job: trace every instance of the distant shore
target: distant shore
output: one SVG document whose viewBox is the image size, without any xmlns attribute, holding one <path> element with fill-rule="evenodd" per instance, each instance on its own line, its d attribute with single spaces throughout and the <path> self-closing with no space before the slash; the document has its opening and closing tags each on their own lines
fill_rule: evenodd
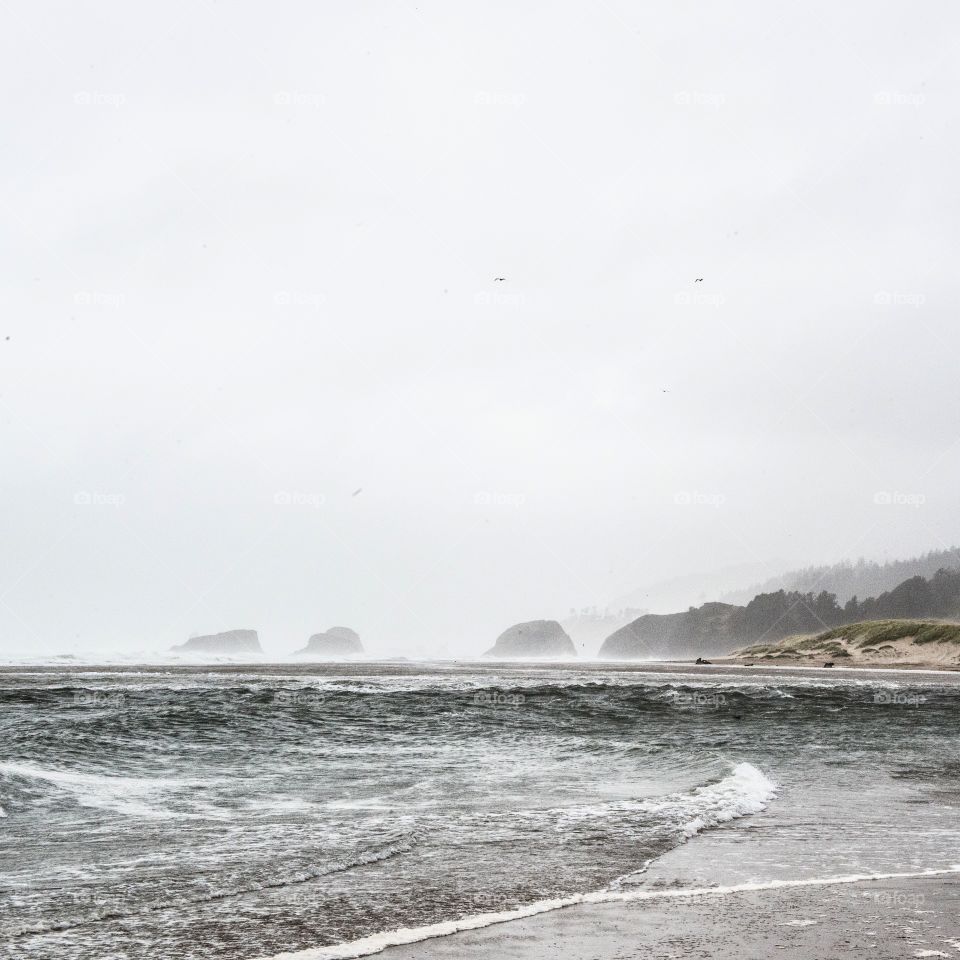
<svg viewBox="0 0 960 960">
<path fill-rule="evenodd" d="M 806 658 L 808 662 L 789 656 L 766 656 L 761 658 L 742 656 L 715 657 L 711 661 L 711 665 L 747 668 L 790 668 L 807 670 L 816 669 L 826 669 L 851 672 L 865 671 L 870 672 L 882 671 L 887 672 L 903 671 L 954 672 L 960 671 L 960 665 L 942 661 L 932 658 L 928 661 L 894 662 L 883 663 L 866 661 L 846 662 L 842 660 L 833 661 L 833 667 L 827 668 L 823 664 L 830 661 L 821 656 Z"/>
<path fill-rule="evenodd" d="M 374 675 L 416 675 L 429 670 L 502 675 L 504 669 L 514 669 L 518 675 L 541 670 L 572 672 L 587 670 L 599 673 L 633 673 L 706 675 L 723 669 L 758 673 L 768 669 L 779 674 L 792 671 L 806 675 L 813 672 L 853 672 L 876 673 L 920 672 L 954 674 L 960 673 L 960 665 L 937 661 L 892 663 L 837 660 L 833 668 L 824 668 L 825 657 L 751 657 L 726 655 L 709 658 L 703 665 L 691 660 L 648 660 L 575 659 L 558 660 L 473 658 L 406 660 L 366 658 L 337 661 L 269 660 L 220 660 L 208 662 L 186 662 L 179 660 L 143 662 L 101 662 L 77 661 L 0 663 L 0 673 L 17 674 L 164 674 L 172 671 L 187 674 L 215 673 L 228 674 L 245 674 L 253 672 L 266 676 L 353 676 L 365 672 Z"/>
<path fill-rule="evenodd" d="M 756 663 L 817 663 L 861 668 L 938 669 L 955 671 L 960 669 L 960 625 L 954 621 L 903 618 L 854 622 L 825 630 L 818 634 L 796 634 L 777 641 L 754 644 L 735 651 L 724 659 L 733 662 L 749 661 Z"/>
</svg>

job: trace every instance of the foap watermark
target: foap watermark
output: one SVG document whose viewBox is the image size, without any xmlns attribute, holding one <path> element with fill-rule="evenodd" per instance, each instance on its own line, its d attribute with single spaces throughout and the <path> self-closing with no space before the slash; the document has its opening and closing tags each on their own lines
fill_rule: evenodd
<svg viewBox="0 0 960 960">
<path fill-rule="evenodd" d="M 926 496 L 921 493 L 909 493 L 897 491 L 876 491 L 873 496 L 873 504 L 880 506 L 907 506 L 918 508 L 926 502 Z"/>
<path fill-rule="evenodd" d="M 479 306 L 516 310 L 522 308 L 526 302 L 525 296 L 518 292 L 505 291 L 499 292 L 481 291 L 474 294 L 474 303 Z"/>
<path fill-rule="evenodd" d="M 873 703 L 881 705 L 908 706 L 915 707 L 927 702 L 927 697 L 922 694 L 891 692 L 892 691 L 881 691 L 874 694 Z"/>
<path fill-rule="evenodd" d="M 725 303 L 725 297 L 719 293 L 712 293 L 683 291 L 675 294 L 674 299 L 675 304 L 679 306 L 705 306 L 714 308 L 718 308 Z"/>
<path fill-rule="evenodd" d="M 108 898 L 102 895 L 97 890 L 81 890 L 66 892 L 58 901 L 59 902 L 81 908 L 96 908 L 105 906 L 110 902 Z"/>
<path fill-rule="evenodd" d="M 104 106 L 112 108 L 118 108 L 124 105 L 127 101 L 126 95 L 119 93 L 112 93 L 97 91 L 79 91 L 74 93 L 73 98 L 75 104 L 82 107 L 95 106 Z"/>
<path fill-rule="evenodd" d="M 279 91 L 274 94 L 273 100 L 275 105 L 281 107 L 292 107 L 316 109 L 326 104 L 326 96 L 322 93 L 303 91 L 291 91 Z"/>
<path fill-rule="evenodd" d="M 114 692 L 110 693 L 99 691 L 75 691 L 72 700 L 73 706 L 92 707 L 123 707 L 126 702 L 126 695 L 121 692 Z"/>
<path fill-rule="evenodd" d="M 473 703 L 477 706 L 500 708 L 515 708 L 521 706 L 525 701 L 525 695 L 521 693 L 509 693 L 498 690 L 478 691 L 473 695 Z"/>
<path fill-rule="evenodd" d="M 317 509 L 326 504 L 326 498 L 324 494 L 299 491 L 276 491 L 273 496 L 273 505 L 282 506 L 309 507 Z"/>
<path fill-rule="evenodd" d="M 860 893 L 861 897 L 869 899 L 879 907 L 886 909 L 919 909 L 925 905 L 925 894 L 918 892 L 910 892 L 899 890 L 879 890 L 877 891 L 864 891 Z"/>
<path fill-rule="evenodd" d="M 300 691 L 280 690 L 275 692 L 271 701 L 273 705 L 278 706 L 319 707 L 325 702 L 325 697 L 321 694 L 311 691 Z"/>
<path fill-rule="evenodd" d="M 520 493 L 495 492 L 485 491 L 481 491 L 474 494 L 474 504 L 480 506 L 489 506 L 518 508 L 526 502 L 526 495 Z"/>
<path fill-rule="evenodd" d="M 125 503 L 126 499 L 125 495 L 118 493 L 112 493 L 88 491 L 76 491 L 73 496 L 73 501 L 75 505 L 82 506 L 106 506 L 117 507 L 121 506 Z"/>
<path fill-rule="evenodd" d="M 725 706 L 727 702 L 726 696 L 721 693 L 713 693 L 701 691 L 696 691 L 687 693 L 678 693 L 676 699 L 677 703 L 703 709 L 718 709 Z"/>
<path fill-rule="evenodd" d="M 306 307 L 314 309 L 318 309 L 324 304 L 326 299 L 325 295 L 319 292 L 289 291 L 277 291 L 273 296 L 273 302 L 276 306 L 289 307 Z"/>
<path fill-rule="evenodd" d="M 467 893 L 462 893 L 461 897 L 470 904 L 474 913 L 494 913 L 502 911 L 504 904 L 503 894 L 498 892 L 489 893 L 477 892 L 471 892 Z"/>
<path fill-rule="evenodd" d="M 874 94 L 874 101 L 876 105 L 891 106 L 919 106 L 924 104 L 926 100 L 926 96 L 922 94 L 887 91 L 881 91 Z"/>
<path fill-rule="evenodd" d="M 917 292 L 901 292 L 877 291 L 874 295 L 874 304 L 881 306 L 906 306 L 918 308 L 926 302 L 926 298 L 924 294 Z"/>
<path fill-rule="evenodd" d="M 498 107 L 503 106 L 516 108 L 521 106 L 526 102 L 526 98 L 525 94 L 488 91 L 478 91 L 474 97 L 474 104 L 482 106 L 491 106 Z"/>
<path fill-rule="evenodd" d="M 125 299 L 124 294 L 118 292 L 100 291 L 79 291 L 74 293 L 73 300 L 74 304 L 78 306 L 88 306 L 114 308 L 119 308 L 123 306 Z"/>
<path fill-rule="evenodd" d="M 726 502 L 726 496 L 720 493 L 707 493 L 694 490 L 692 491 L 677 491 L 673 498 L 674 504 L 681 506 L 711 506 L 717 508 Z"/>
</svg>

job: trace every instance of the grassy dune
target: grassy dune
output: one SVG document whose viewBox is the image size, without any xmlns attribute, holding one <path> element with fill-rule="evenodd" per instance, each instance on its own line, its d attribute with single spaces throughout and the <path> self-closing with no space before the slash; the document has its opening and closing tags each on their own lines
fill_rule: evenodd
<svg viewBox="0 0 960 960">
<path fill-rule="evenodd" d="M 825 631 L 817 635 L 793 636 L 774 643 L 753 645 L 736 651 L 731 657 L 739 659 L 806 661 L 812 659 L 842 661 L 849 665 L 871 663 L 891 665 L 912 664 L 947 666 L 960 666 L 960 624 L 929 620 L 877 620 L 850 624 Z"/>
</svg>

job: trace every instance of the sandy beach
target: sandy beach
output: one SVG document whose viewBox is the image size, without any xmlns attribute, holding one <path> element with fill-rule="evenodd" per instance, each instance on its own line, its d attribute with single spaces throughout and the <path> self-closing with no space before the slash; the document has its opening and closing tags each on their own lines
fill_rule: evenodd
<svg viewBox="0 0 960 960">
<path fill-rule="evenodd" d="M 553 960 L 747 960 L 781 957 L 791 960 L 836 960 L 867 957 L 883 960 L 929 957 L 960 957 L 960 864 L 936 870 L 906 869 L 896 875 L 835 874 L 819 876 L 806 870 L 795 879 L 752 879 L 763 876 L 767 833 L 771 828 L 771 816 L 767 812 L 709 833 L 670 852 L 619 892 L 597 892 L 594 900 L 500 922 L 475 916 L 463 922 L 464 928 L 477 923 L 476 929 L 398 931 L 337 947 L 291 952 L 268 960 L 343 960 L 368 954 L 389 960 Z"/>
<path fill-rule="evenodd" d="M 881 880 L 578 906 L 481 929 L 388 949 L 378 955 L 386 960 L 458 960 L 489 957 L 499 960 L 543 960 L 560 956 L 567 960 L 664 960 L 676 958 L 710 958 L 716 960 L 780 957 L 791 960 L 867 957 L 883 960 L 918 957 L 960 957 L 960 876 L 926 878 Z"/>
<path fill-rule="evenodd" d="M 955 673 L 960 671 L 960 664 L 940 658 L 932 657 L 926 660 L 918 659 L 906 661 L 884 662 L 861 659 L 848 663 L 841 661 L 835 663 L 834 667 L 825 669 L 850 672 L 865 671 L 871 672 L 878 671 L 895 672 L 900 671 L 913 672 L 917 671 Z M 761 658 L 741 656 L 721 657 L 712 658 L 710 664 L 714 666 L 760 669 L 770 668 L 775 669 L 792 668 L 804 670 L 824 669 L 825 657 L 821 654 L 816 656 L 809 656 L 806 663 L 796 657 L 786 656 L 768 656 Z"/>
</svg>

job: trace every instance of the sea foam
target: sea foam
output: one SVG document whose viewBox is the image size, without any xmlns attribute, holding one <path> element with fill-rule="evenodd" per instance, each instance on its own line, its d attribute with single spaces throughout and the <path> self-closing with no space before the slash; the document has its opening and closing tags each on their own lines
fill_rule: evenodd
<svg viewBox="0 0 960 960">
<path fill-rule="evenodd" d="M 389 947 L 403 945 L 526 918 L 576 905 L 668 899 L 684 899 L 693 897 L 800 887 L 826 886 L 895 879 L 916 879 L 960 873 L 960 864 L 949 868 L 908 873 L 866 874 L 837 876 L 796 880 L 780 880 L 724 886 L 653 891 L 598 891 L 551 900 L 539 901 L 511 911 L 484 913 L 452 921 L 413 928 L 393 930 L 338 945 L 281 953 L 259 960 L 349 960 L 378 953 Z"/>
<path fill-rule="evenodd" d="M 701 786 L 688 793 L 678 793 L 648 801 L 624 801 L 603 806 L 631 810 L 670 820 L 684 838 L 690 838 L 706 828 L 762 811 L 775 795 L 778 786 L 753 764 L 742 762 L 735 766 L 730 774 L 717 782 Z M 279 954 L 268 960 L 348 960 L 380 952 L 391 946 L 407 944 L 531 916 L 578 904 L 641 899 L 670 895 L 689 895 L 708 892 L 714 893 L 725 888 L 710 888 L 691 891 L 647 892 L 620 892 L 619 879 L 604 890 L 539 901 L 509 911 L 485 913 L 421 927 L 397 929 L 337 945 Z M 576 808 L 574 816 L 597 815 L 605 811 L 600 806 Z M 730 887 L 729 891 L 760 888 L 764 885 L 746 885 L 741 887 Z"/>
</svg>

